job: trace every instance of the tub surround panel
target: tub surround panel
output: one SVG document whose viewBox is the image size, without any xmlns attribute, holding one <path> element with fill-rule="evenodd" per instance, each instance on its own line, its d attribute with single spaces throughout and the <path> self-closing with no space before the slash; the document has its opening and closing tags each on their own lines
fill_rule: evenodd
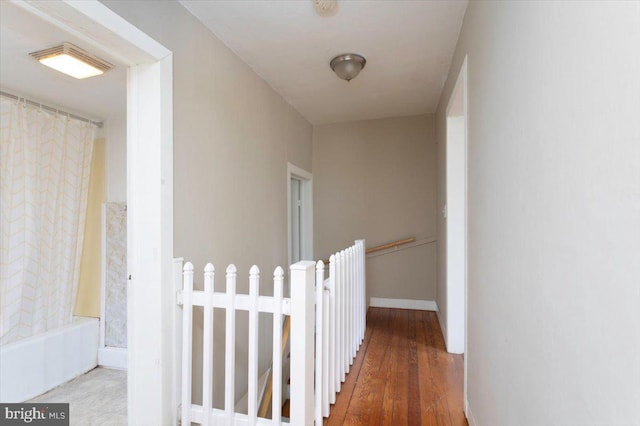
<svg viewBox="0 0 640 426">
<path fill-rule="evenodd" d="M 127 307 L 126 293 L 127 289 L 127 279 L 126 246 L 127 242 L 126 209 L 125 203 L 114 202 L 105 204 L 105 294 L 105 346 L 110 347 L 123 348 L 127 347 L 127 319 L 126 315 Z"/>
</svg>

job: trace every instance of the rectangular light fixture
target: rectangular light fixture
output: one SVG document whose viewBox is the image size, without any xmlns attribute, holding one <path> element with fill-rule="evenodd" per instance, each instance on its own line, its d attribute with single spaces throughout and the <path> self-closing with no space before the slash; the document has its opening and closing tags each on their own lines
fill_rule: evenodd
<svg viewBox="0 0 640 426">
<path fill-rule="evenodd" d="M 82 79 L 102 74 L 115 66 L 95 56 L 68 42 L 65 42 L 59 45 L 46 49 L 30 53 L 30 55 L 43 64 L 58 71 L 71 76 L 77 79 Z"/>
</svg>

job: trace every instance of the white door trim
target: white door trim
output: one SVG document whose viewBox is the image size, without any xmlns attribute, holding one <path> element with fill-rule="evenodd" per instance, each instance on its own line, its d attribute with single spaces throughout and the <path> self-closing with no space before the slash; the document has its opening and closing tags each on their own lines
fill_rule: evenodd
<svg viewBox="0 0 640 426">
<path fill-rule="evenodd" d="M 468 240 L 468 89 L 467 56 L 465 56 L 446 109 L 446 247 L 447 270 L 446 297 L 446 329 L 445 338 L 448 352 L 464 353 L 464 400 L 466 413 L 467 389 L 467 368 L 469 355 L 467 349 L 467 332 Z"/>
<path fill-rule="evenodd" d="M 16 4 L 70 33 L 85 40 L 90 46 L 111 52 L 118 59 L 129 66 L 127 82 L 127 144 L 128 270 L 132 278 L 128 287 L 128 424 L 177 424 L 177 406 L 179 399 L 174 390 L 181 387 L 175 382 L 173 348 L 175 344 L 175 302 L 172 287 L 173 232 L 173 95 L 172 52 L 97 0 L 72 1 L 66 0 L 43 2 L 28 0 L 13 0 Z"/>
<path fill-rule="evenodd" d="M 301 246 L 302 260 L 314 260 L 313 253 L 313 197 L 312 174 L 305 170 L 288 162 L 287 167 L 287 222 L 288 244 L 288 256 L 289 264 L 292 264 L 291 229 L 291 177 L 301 180 L 301 200 L 302 204 L 301 221 Z"/>
</svg>

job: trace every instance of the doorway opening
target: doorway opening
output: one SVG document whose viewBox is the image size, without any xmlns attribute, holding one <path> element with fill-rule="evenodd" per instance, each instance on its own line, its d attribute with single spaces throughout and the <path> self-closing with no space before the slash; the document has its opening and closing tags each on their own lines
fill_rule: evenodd
<svg viewBox="0 0 640 426">
<path fill-rule="evenodd" d="M 312 175 L 308 172 L 290 163 L 289 162 L 287 177 L 288 219 L 289 265 L 302 260 L 313 260 L 313 212 Z"/>
<path fill-rule="evenodd" d="M 172 271 L 173 247 L 173 77 L 172 52 L 97 0 L 86 0 L 82 2 L 20 2 L 22 7 L 85 41 L 88 45 L 109 52 L 128 67 L 127 84 L 127 258 L 128 281 L 127 296 L 127 399 L 129 424 L 176 424 L 179 395 L 179 370 L 178 331 L 175 326 L 179 309 L 176 305 Z"/>
</svg>

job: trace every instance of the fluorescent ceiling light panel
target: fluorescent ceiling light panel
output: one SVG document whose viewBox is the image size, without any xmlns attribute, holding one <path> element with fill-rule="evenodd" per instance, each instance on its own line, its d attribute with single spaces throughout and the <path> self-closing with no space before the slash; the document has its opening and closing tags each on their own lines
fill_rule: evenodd
<svg viewBox="0 0 640 426">
<path fill-rule="evenodd" d="M 44 65 L 71 76 L 77 79 L 82 79 L 102 74 L 107 71 L 113 68 L 113 65 L 89 53 L 70 43 L 66 43 L 29 54 Z"/>
<path fill-rule="evenodd" d="M 41 59 L 38 61 L 44 65 L 71 76 L 77 79 L 82 79 L 102 74 L 104 72 L 76 58 L 66 54 L 61 55 L 53 56 Z"/>
</svg>

